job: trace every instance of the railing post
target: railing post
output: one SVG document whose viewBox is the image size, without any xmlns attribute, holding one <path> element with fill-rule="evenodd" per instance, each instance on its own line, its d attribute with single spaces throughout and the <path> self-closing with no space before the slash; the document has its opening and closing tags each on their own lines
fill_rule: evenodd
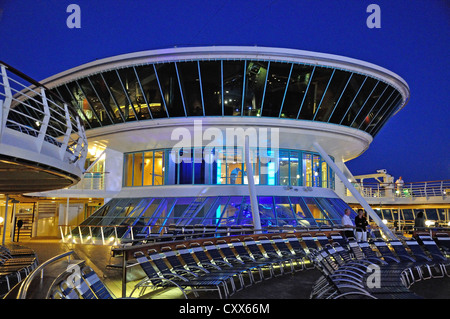
<svg viewBox="0 0 450 319">
<path fill-rule="evenodd" d="M 78 228 L 80 239 L 80 243 L 83 244 L 83 239 L 81 231 L 81 227 L 79 225 Z"/>
<path fill-rule="evenodd" d="M 104 236 L 103 228 L 104 227 L 100 226 L 101 231 L 102 243 L 104 245 L 105 245 L 105 241 Z"/>
</svg>

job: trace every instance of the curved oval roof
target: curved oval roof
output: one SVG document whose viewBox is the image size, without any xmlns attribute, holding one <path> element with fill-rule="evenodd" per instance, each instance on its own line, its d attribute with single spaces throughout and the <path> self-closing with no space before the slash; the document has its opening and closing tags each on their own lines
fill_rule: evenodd
<svg viewBox="0 0 450 319">
<path fill-rule="evenodd" d="M 375 136 L 388 119 L 406 105 L 410 95 L 408 85 L 401 77 L 386 69 L 364 61 L 335 55 L 291 49 L 259 47 L 214 46 L 161 49 L 125 54 L 94 61 L 63 72 L 41 81 L 48 87 L 73 104 L 78 109 L 87 129 L 130 121 L 185 116 L 264 116 L 318 121 L 353 127 Z"/>
</svg>

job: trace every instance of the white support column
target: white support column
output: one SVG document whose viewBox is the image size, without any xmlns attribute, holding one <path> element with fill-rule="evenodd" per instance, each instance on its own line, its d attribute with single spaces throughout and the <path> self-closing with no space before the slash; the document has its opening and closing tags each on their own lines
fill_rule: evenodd
<svg viewBox="0 0 450 319">
<path fill-rule="evenodd" d="M 391 231 L 382 221 L 379 217 L 361 195 L 348 180 L 343 173 L 331 159 L 321 146 L 316 142 L 314 142 L 313 145 L 315 149 L 319 152 L 322 157 L 333 170 L 339 178 L 344 184 L 347 188 L 358 201 L 368 214 L 382 230 L 385 235 L 390 239 L 396 239 L 395 235 Z"/>
<path fill-rule="evenodd" d="M 12 95 L 11 88 L 9 84 L 9 81 L 5 66 L 1 64 L 2 81 L 3 81 L 2 85 L 4 89 L 5 97 L 4 101 L 0 101 L 0 138 L 1 138 L 3 130 L 6 126 L 6 123 L 10 108 L 10 107 L 12 100 Z"/>
<path fill-rule="evenodd" d="M 257 230 L 256 233 L 260 233 L 261 227 L 259 208 L 254 181 L 253 168 L 250 158 L 249 143 L 249 136 L 245 136 L 245 160 L 247 177 L 251 204 L 254 229 Z"/>
<path fill-rule="evenodd" d="M 43 144 L 47 132 L 48 124 L 49 126 L 50 115 L 50 111 L 46 97 L 45 90 L 44 88 L 41 88 L 41 96 L 44 114 L 40 128 L 38 138 L 37 136 L 36 148 L 37 152 L 41 152 Z"/>
<path fill-rule="evenodd" d="M 65 102 L 64 104 L 65 116 L 66 122 L 66 126 L 67 128 L 64 137 L 61 147 L 60 152 L 60 159 L 63 161 L 67 151 L 67 147 L 70 139 L 70 135 L 72 130 L 72 125 L 70 117 L 70 113 L 69 113 L 67 104 Z"/>
<path fill-rule="evenodd" d="M 8 215 L 8 208 L 9 196 L 10 195 L 6 194 L 5 207 L 4 217 L 3 226 L 2 243 L 3 247 L 5 244 L 5 239 L 7 223 Z"/>
</svg>

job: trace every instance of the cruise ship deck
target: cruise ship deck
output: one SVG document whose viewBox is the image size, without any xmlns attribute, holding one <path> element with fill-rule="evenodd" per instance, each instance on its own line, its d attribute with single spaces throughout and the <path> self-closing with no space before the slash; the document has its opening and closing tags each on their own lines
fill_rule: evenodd
<svg viewBox="0 0 450 319">
<path fill-rule="evenodd" d="M 198 47 L 144 51 L 98 60 L 58 74 L 39 83 L 0 61 L 2 75 L 0 139 L 0 170 L 8 173 L 7 179 L 0 178 L 2 239 L 0 266 L 1 295 L 6 299 L 124 299 L 219 300 L 259 300 L 382 299 L 449 299 L 450 249 L 448 181 L 396 184 L 384 169 L 376 174 L 353 176 L 344 163 L 362 154 L 389 119 L 405 107 L 409 99 L 409 87 L 401 77 L 379 66 L 346 57 L 290 49 L 247 47 Z M 367 230 L 353 224 L 359 209 L 363 209 L 370 229 L 368 240 L 356 240 L 358 232 Z M 255 303 L 243 311 L 265 312 Z M 367 183 L 366 178 L 376 178 L 377 184 Z"/>
<path fill-rule="evenodd" d="M 111 253 L 113 248 L 111 246 L 63 243 L 60 239 L 48 239 L 43 238 L 27 240 L 19 243 L 9 243 L 5 246 L 12 248 L 26 247 L 31 249 L 35 252 L 40 264 L 44 263 L 58 255 L 73 251 L 72 260 L 82 260 L 95 271 L 112 295 L 113 299 L 121 299 L 123 291 L 122 264 L 121 257 L 114 258 Z M 311 268 L 301 271 L 270 279 L 253 285 L 235 293 L 229 297 L 229 302 L 239 302 L 239 300 L 264 300 L 268 303 L 275 300 L 290 300 L 295 299 L 310 300 L 313 288 L 323 273 L 317 268 Z M 450 299 L 450 276 L 417 281 L 409 289 L 418 299 Z M 68 274 L 67 269 L 68 262 L 66 258 L 59 266 L 46 267 L 43 273 L 43 281 L 35 280 L 36 282 L 31 285 L 27 294 L 27 299 L 46 299 L 56 278 L 60 277 L 64 273 Z M 178 289 L 156 289 L 142 296 L 135 295 L 131 298 L 148 299 L 176 299 L 181 300 L 185 299 Z M 142 270 L 136 269 L 129 271 L 126 282 L 128 293 L 132 292 L 136 283 L 143 277 Z M 212 292 L 200 292 L 200 296 L 194 297 L 192 293 L 188 293 L 191 302 L 201 303 L 201 300 L 217 299 L 217 294 Z M 15 298 L 19 285 L 4 299 Z M 131 297 L 127 294 L 126 298 Z"/>
</svg>

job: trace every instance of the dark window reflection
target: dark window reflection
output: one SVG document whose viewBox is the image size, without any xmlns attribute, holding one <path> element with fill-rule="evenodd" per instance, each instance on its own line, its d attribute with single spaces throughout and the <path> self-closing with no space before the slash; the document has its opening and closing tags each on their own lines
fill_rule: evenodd
<svg viewBox="0 0 450 319">
<path fill-rule="evenodd" d="M 69 95 L 73 98 L 71 99 L 76 101 L 77 108 L 80 109 L 83 114 L 84 119 L 89 122 L 91 128 L 98 127 L 102 125 L 98 120 L 87 100 L 81 88 L 77 85 L 76 81 L 72 81 L 74 82 L 67 83 L 66 87 L 69 92 Z"/>
<path fill-rule="evenodd" d="M 54 89 L 57 94 L 64 100 L 71 104 L 67 107 L 70 107 L 68 108 L 74 110 L 80 119 L 80 120 L 86 129 L 87 129 L 91 128 L 90 124 L 85 117 L 84 113 L 81 110 L 76 103 L 75 99 L 72 96 L 68 90 L 67 86 L 63 85 Z M 76 126 L 73 122 L 73 127 L 77 127 Z"/>
<path fill-rule="evenodd" d="M 96 118 L 104 125 L 109 125 L 113 123 L 110 117 L 107 113 L 105 108 L 103 107 L 101 102 L 97 96 L 88 79 L 89 78 L 84 78 L 77 81 L 80 88 L 86 99 L 88 104 Z"/>
<path fill-rule="evenodd" d="M 242 106 L 243 79 L 244 75 L 244 61 L 223 61 L 223 76 L 224 110 L 224 115 L 240 115 Z"/>
<path fill-rule="evenodd" d="M 118 107 L 125 121 L 131 121 L 136 120 L 136 116 L 135 111 L 131 103 L 129 96 L 125 93 L 124 89 L 128 86 L 128 82 L 120 79 L 116 70 L 109 71 L 102 74 L 103 78 L 108 87 L 111 94 L 112 99 L 113 97 L 115 103 Z M 123 83 L 125 86 L 124 88 Z"/>
<path fill-rule="evenodd" d="M 333 69 L 328 68 L 316 67 L 307 92 L 303 104 L 301 108 L 299 119 L 312 120 L 318 109 L 322 96 L 325 92 L 325 90 L 330 79 L 333 71 Z"/>
<path fill-rule="evenodd" d="M 150 108 L 149 112 L 153 118 L 160 118 L 167 117 L 167 113 L 162 98 L 156 75 L 154 71 L 153 65 L 144 65 L 142 66 L 138 66 L 135 68 L 143 91 L 144 96 Z"/>
<path fill-rule="evenodd" d="M 369 96 L 367 101 L 360 113 L 357 117 L 355 121 L 352 125 L 352 127 L 357 128 L 359 128 L 365 122 L 370 120 L 369 115 L 375 105 L 382 95 L 385 90 L 387 86 L 387 84 L 383 82 L 378 82 L 378 83 L 375 89 L 370 96 Z"/>
<path fill-rule="evenodd" d="M 198 69 L 198 62 L 182 62 L 177 64 L 183 95 L 187 116 L 203 116 L 202 95 L 201 96 L 200 79 Z"/>
<path fill-rule="evenodd" d="M 343 91 L 352 73 L 346 71 L 336 70 L 325 94 L 322 100 L 320 107 L 317 112 L 315 116 L 315 120 L 327 122 L 335 107 L 337 102 Z"/>
<path fill-rule="evenodd" d="M 364 121 L 363 127 L 359 128 L 365 131 L 369 131 L 373 128 L 374 124 L 378 121 L 376 119 L 381 110 L 385 108 L 388 101 L 393 101 L 391 100 L 390 100 L 394 94 L 395 91 L 393 87 L 389 86 L 388 87 L 384 92 L 381 97 L 378 101 L 373 109 Z"/>
<path fill-rule="evenodd" d="M 293 67 L 284 102 L 281 114 L 281 117 L 297 119 L 299 109 L 306 91 L 306 89 L 311 78 L 311 74 L 313 69 L 313 66 L 297 64 L 293 66 Z"/>
<path fill-rule="evenodd" d="M 124 121 L 123 115 L 112 97 L 108 87 L 100 73 L 89 77 L 90 82 L 95 92 L 95 93 L 103 107 L 104 107 L 110 118 L 112 118 L 115 123 L 120 123 Z"/>
<path fill-rule="evenodd" d="M 203 96 L 204 104 L 204 109 L 205 115 L 222 115 L 222 88 L 221 61 L 201 61 L 200 64 L 201 80 Z"/>
<path fill-rule="evenodd" d="M 268 62 L 248 61 L 247 63 L 246 72 L 245 91 L 243 111 L 243 115 L 250 116 L 260 116 L 262 101 L 266 79 L 267 74 Z"/>
<path fill-rule="evenodd" d="M 278 117 L 280 113 L 280 110 L 284 95 L 289 75 L 291 68 L 291 64 L 285 63 L 272 62 L 270 66 L 268 78 L 267 77 L 266 89 L 262 113 L 263 116 Z"/>
<path fill-rule="evenodd" d="M 124 69 L 119 69 L 118 73 L 126 93 L 127 99 L 130 104 L 130 108 L 136 115 L 138 119 L 147 119 L 151 118 L 148 107 L 139 83 L 137 80 L 136 75 L 133 68 L 128 68 Z"/>
<path fill-rule="evenodd" d="M 393 115 L 398 108 L 401 102 L 402 102 L 402 98 L 400 93 L 397 93 L 396 96 L 391 105 L 379 118 L 378 122 L 376 123 L 374 128 L 368 133 L 374 136 L 375 136 L 384 125 L 389 118 Z"/>
<path fill-rule="evenodd" d="M 374 88 L 378 80 L 371 78 L 367 77 L 365 81 L 357 94 L 351 104 L 345 116 L 342 120 L 340 124 L 347 125 L 345 126 L 350 126 L 354 121 L 361 110 L 362 107 L 366 101 L 368 96 Z"/>
<path fill-rule="evenodd" d="M 339 124 L 346 114 L 351 104 L 362 84 L 364 82 L 365 76 L 360 74 L 353 74 L 344 92 L 340 98 L 332 115 L 329 121 L 332 123 Z"/>
<path fill-rule="evenodd" d="M 155 66 L 161 87 L 162 92 L 166 105 L 169 117 L 175 117 L 186 116 L 182 99 L 181 94 L 175 67 L 175 63 L 164 63 L 162 64 L 156 64 Z"/>
</svg>

